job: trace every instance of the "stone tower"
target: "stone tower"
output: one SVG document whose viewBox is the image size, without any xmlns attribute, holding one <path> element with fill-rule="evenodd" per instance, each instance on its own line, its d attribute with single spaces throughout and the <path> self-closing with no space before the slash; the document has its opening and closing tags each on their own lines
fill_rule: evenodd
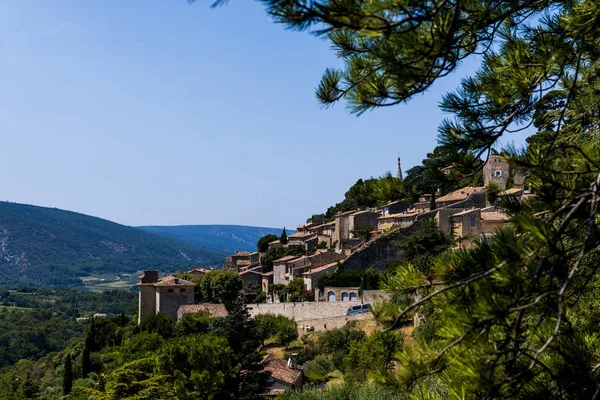
<svg viewBox="0 0 600 400">
<path fill-rule="evenodd" d="M 140 288 L 139 298 L 138 325 L 143 318 L 152 313 L 156 313 L 160 312 L 166 314 L 176 321 L 178 308 L 184 305 L 193 304 L 195 283 L 172 276 L 167 276 L 158 280 L 158 271 L 154 270 L 144 271 L 144 273 L 140 278 L 140 282 L 136 285 Z"/>
<path fill-rule="evenodd" d="M 497 155 L 493 155 L 488 158 L 487 162 L 483 168 L 483 174 L 484 186 L 486 186 L 490 183 L 494 183 L 498 185 L 501 190 L 505 190 L 510 176 L 510 166 L 508 161 L 505 157 Z"/>
<path fill-rule="evenodd" d="M 402 172 L 401 167 L 401 159 L 398 155 L 397 163 L 398 163 L 397 169 L 397 173 L 396 175 L 397 179 L 402 180 L 403 180 Z"/>
</svg>

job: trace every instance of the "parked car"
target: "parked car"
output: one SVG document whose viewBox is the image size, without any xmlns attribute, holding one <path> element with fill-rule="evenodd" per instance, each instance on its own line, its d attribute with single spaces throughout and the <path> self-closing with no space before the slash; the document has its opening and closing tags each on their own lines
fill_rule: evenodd
<svg viewBox="0 0 600 400">
<path fill-rule="evenodd" d="M 368 304 L 362 304 L 360 305 L 356 305 L 349 308 L 346 314 L 347 315 L 352 315 L 365 313 L 370 312 Z"/>
</svg>

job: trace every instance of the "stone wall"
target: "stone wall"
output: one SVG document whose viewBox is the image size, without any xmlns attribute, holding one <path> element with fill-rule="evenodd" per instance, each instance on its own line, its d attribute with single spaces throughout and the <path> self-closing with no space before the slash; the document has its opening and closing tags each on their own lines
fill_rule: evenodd
<svg viewBox="0 0 600 400">
<path fill-rule="evenodd" d="M 361 304 L 360 301 L 351 302 L 297 302 L 266 304 L 249 304 L 248 307 L 250 315 L 253 316 L 260 314 L 269 314 L 283 315 L 289 318 L 293 318 L 297 321 L 303 321 L 344 316 L 346 316 L 347 309 L 353 305 Z"/>
<path fill-rule="evenodd" d="M 391 264 L 402 260 L 401 253 L 393 243 L 400 241 L 405 236 L 411 235 L 420 228 L 424 221 L 431 220 L 436 216 L 437 209 L 417 215 L 414 225 L 404 228 L 400 228 L 381 235 L 366 243 L 359 249 L 352 254 L 344 263 L 344 269 L 349 270 L 363 270 L 371 267 L 377 270 L 383 270 Z M 485 207 L 485 191 L 472 193 L 466 200 L 448 206 L 448 208 L 459 209 L 457 208 L 468 209 L 473 207 L 480 208 Z"/>
<path fill-rule="evenodd" d="M 297 321 L 298 331 L 300 335 L 312 330 L 317 331 L 321 331 L 344 327 L 347 323 L 353 320 L 363 320 L 372 318 L 372 313 L 363 313 L 365 314 L 360 314 L 348 316 L 342 316 L 326 318 L 320 318 L 308 320 L 301 321 Z"/>
</svg>

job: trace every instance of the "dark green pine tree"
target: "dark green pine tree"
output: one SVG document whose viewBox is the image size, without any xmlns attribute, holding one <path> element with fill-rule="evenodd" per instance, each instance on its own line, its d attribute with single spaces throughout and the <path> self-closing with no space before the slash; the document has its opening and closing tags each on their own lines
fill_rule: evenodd
<svg viewBox="0 0 600 400">
<path fill-rule="evenodd" d="M 279 240 L 281 244 L 287 244 L 288 242 L 287 235 L 285 227 L 284 227 L 281 235 Z"/>
<path fill-rule="evenodd" d="M 63 394 L 66 395 L 70 394 L 72 389 L 73 380 L 72 363 L 72 359 L 70 354 L 67 354 L 64 359 L 63 385 Z"/>
<path fill-rule="evenodd" d="M 125 327 L 127 323 L 127 319 L 125 315 L 124 311 L 121 312 L 120 321 L 120 325 L 121 327 Z"/>
<path fill-rule="evenodd" d="M 523 151 L 506 148 L 503 154 L 522 171 L 534 196 L 503 204 L 512 220 L 502 231 L 476 241 L 473 249 L 443 252 L 423 271 L 410 263 L 403 264 L 385 284 L 389 291 L 412 302 L 397 313 L 397 303 L 386 311 L 374 309 L 372 313 L 391 319 L 378 321 L 391 330 L 400 322 L 416 315 L 429 315 L 417 330 L 416 339 L 393 372 L 383 371 L 377 380 L 396 388 L 416 388 L 418 398 L 449 398 L 452 392 L 465 398 L 556 399 L 597 399 L 600 392 L 600 338 L 597 333 L 600 309 L 600 152 L 600 14 L 597 0 L 502 0 L 490 1 L 468 0 L 419 1 L 409 0 L 260 0 L 273 20 L 295 30 L 310 30 L 327 38 L 345 66 L 325 71 L 316 95 L 326 107 L 347 99 L 351 112 L 358 114 L 381 107 L 400 105 L 430 88 L 435 82 L 455 71 L 467 59 L 480 64 L 478 71 L 463 79 L 457 90 L 442 97 L 441 110 L 452 115 L 438 128 L 441 160 L 436 156 L 412 174 L 423 191 L 446 190 L 438 167 L 450 161 L 460 171 L 461 159 L 475 166 L 487 161 L 489 154 L 512 139 L 511 135 L 533 126 L 538 131 Z M 468 179 L 471 172 L 452 179 Z M 445 393 L 435 393 L 436 387 L 444 387 Z M 431 331 L 425 336 L 422 327 Z"/>
<path fill-rule="evenodd" d="M 87 377 L 90 371 L 91 366 L 90 359 L 90 351 L 87 346 L 86 346 L 83 351 L 82 356 L 82 377 L 85 378 Z"/>
</svg>

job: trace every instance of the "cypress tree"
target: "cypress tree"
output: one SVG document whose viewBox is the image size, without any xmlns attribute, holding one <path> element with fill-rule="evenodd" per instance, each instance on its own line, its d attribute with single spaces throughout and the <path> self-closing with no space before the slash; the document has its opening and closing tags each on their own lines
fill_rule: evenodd
<svg viewBox="0 0 600 400">
<path fill-rule="evenodd" d="M 67 354 L 65 357 L 64 362 L 63 385 L 63 395 L 67 395 L 71 393 L 73 380 L 72 369 L 72 362 L 71 355 Z"/>
<path fill-rule="evenodd" d="M 120 321 L 120 325 L 121 327 L 125 327 L 127 322 L 126 317 L 124 311 L 122 311 L 121 314 Z"/>
<path fill-rule="evenodd" d="M 280 237 L 280 243 L 283 244 L 287 244 L 288 240 L 287 239 L 287 235 L 285 227 L 284 226 L 282 233 Z"/>
<path fill-rule="evenodd" d="M 86 345 L 84 349 L 82 357 L 82 373 L 83 379 L 87 377 L 90 371 L 90 352 Z"/>
</svg>

